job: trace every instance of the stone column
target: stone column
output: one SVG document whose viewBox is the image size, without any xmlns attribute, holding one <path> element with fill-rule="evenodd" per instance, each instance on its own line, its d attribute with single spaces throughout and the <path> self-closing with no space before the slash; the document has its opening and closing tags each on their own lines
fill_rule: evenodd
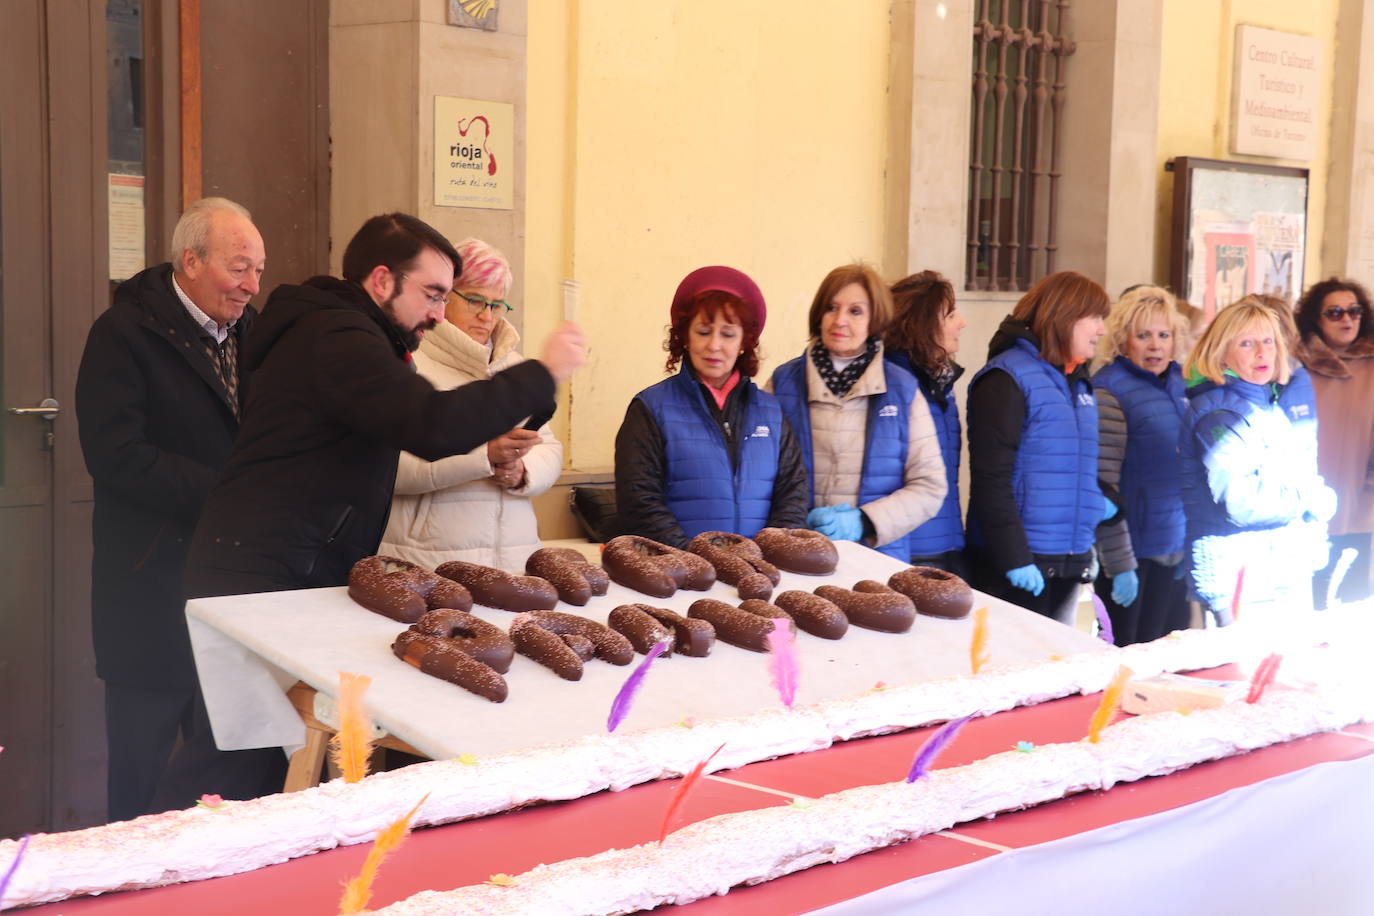
<svg viewBox="0 0 1374 916">
<path fill-rule="evenodd" d="M 1374 58 L 1374 0 L 1343 0 L 1339 5 L 1331 122 L 1331 157 L 1327 188 L 1324 243 L 1320 254 L 1324 274 L 1353 278 L 1367 284 L 1374 281 Z"/>
</svg>

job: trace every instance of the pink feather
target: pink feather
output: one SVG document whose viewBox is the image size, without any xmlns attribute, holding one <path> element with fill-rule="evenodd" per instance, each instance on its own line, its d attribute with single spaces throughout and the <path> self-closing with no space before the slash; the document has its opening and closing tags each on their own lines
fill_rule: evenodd
<svg viewBox="0 0 1374 916">
<path fill-rule="evenodd" d="M 669 643 L 665 640 L 658 643 L 647 653 L 644 659 L 629 676 L 613 700 L 607 721 L 608 732 L 613 732 L 628 714 L 633 703 L 635 696 L 641 687 L 652 662 L 668 648 Z"/>
<path fill-rule="evenodd" d="M 1273 680 L 1277 672 L 1282 656 L 1276 653 L 1271 653 L 1260 662 L 1252 678 L 1250 687 L 1245 702 L 1252 704 L 1258 701 Z"/>
<path fill-rule="evenodd" d="M 773 686 L 776 688 L 783 703 L 789 710 L 793 708 L 798 683 L 799 667 L 794 637 L 790 621 L 785 618 L 775 618 L 773 628 L 766 637 L 770 653 L 769 670 Z"/>
<path fill-rule="evenodd" d="M 923 745 L 916 755 L 906 781 L 911 783 L 928 775 L 929 769 L 935 758 L 953 739 L 957 734 L 974 716 L 970 715 L 949 722 L 930 737 Z"/>
</svg>

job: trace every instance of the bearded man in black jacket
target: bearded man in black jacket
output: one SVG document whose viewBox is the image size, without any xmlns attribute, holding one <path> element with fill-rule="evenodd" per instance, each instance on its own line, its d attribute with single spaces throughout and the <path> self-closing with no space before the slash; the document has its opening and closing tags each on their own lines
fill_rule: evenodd
<svg viewBox="0 0 1374 916">
<path fill-rule="evenodd" d="M 77 378 L 76 409 L 84 458 L 94 482 L 92 616 L 97 672 L 104 682 L 108 757 L 108 814 L 111 821 L 135 817 L 151 809 L 154 791 L 178 737 L 208 727 L 196 690 L 197 682 L 184 613 L 183 572 L 187 548 L 202 506 L 230 452 L 239 424 L 240 402 L 246 376 L 238 355 L 256 314 L 248 300 L 257 293 L 265 264 L 264 243 L 245 208 L 220 197 L 194 202 L 177 222 L 172 238 L 173 262 L 146 269 L 118 286 L 112 306 L 97 318 L 89 333 Z"/>
</svg>

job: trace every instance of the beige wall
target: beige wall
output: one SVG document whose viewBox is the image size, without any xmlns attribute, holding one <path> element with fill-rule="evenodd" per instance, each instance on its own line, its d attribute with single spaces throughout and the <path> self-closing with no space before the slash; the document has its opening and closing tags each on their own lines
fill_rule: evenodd
<svg viewBox="0 0 1374 916">
<path fill-rule="evenodd" d="M 1210 0 L 1163 0 L 1163 63 L 1161 75 L 1157 161 L 1159 166 L 1156 205 L 1156 281 L 1167 282 L 1174 177 L 1162 170 L 1167 159 L 1185 155 L 1310 168 L 1305 280 L 1309 284 L 1321 278 L 1329 165 L 1331 157 L 1331 89 L 1334 81 L 1336 28 L 1339 0 Z M 1231 111 L 1235 34 L 1238 23 L 1309 35 L 1321 40 L 1325 73 L 1317 156 L 1310 162 L 1235 155 L 1230 152 Z"/>
<path fill-rule="evenodd" d="M 538 338 L 562 315 L 560 280 L 571 276 L 581 285 L 577 318 L 591 336 L 591 363 L 571 384 L 571 408 L 561 413 L 570 466 L 589 469 L 612 463 L 614 434 L 634 393 L 662 378 L 664 328 L 672 292 L 684 274 L 703 264 L 726 263 L 754 276 L 769 303 L 763 374 L 800 351 L 805 339 L 805 314 L 815 287 L 828 268 L 852 259 L 882 260 L 889 26 L 888 4 L 709 0 L 656 0 L 649 2 L 534 3 L 529 25 L 529 176 L 526 305 L 528 338 Z"/>
</svg>

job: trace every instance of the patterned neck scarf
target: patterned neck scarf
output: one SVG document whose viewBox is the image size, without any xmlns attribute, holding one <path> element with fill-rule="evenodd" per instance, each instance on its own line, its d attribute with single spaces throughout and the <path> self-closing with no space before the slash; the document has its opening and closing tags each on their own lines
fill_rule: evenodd
<svg viewBox="0 0 1374 916">
<path fill-rule="evenodd" d="M 813 346 L 810 352 L 813 364 L 831 392 L 837 397 L 844 397 L 868 368 L 878 351 L 878 341 L 876 337 L 870 337 L 866 343 L 865 351 L 842 370 L 835 369 L 829 352 L 819 339 Z"/>
</svg>

